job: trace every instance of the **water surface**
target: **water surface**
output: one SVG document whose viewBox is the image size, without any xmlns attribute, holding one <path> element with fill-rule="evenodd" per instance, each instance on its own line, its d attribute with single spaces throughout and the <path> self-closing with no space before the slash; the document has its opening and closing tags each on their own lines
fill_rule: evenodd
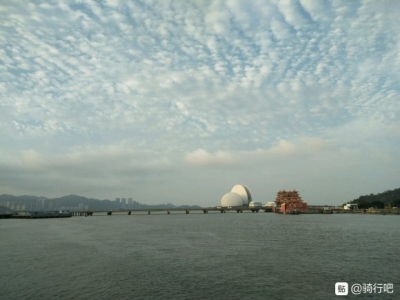
<svg viewBox="0 0 400 300">
<path fill-rule="evenodd" d="M 65 219 L 13 220 L 0 220 L 0 299 L 266 299 L 335 299 L 334 284 L 339 281 L 354 283 L 394 283 L 394 294 L 369 295 L 371 299 L 396 299 L 400 291 L 400 239 L 399 230 L 400 220 L 398 216 L 337 214 L 329 215 L 283 215 L 268 213 L 207 213 L 192 213 L 188 215 L 182 213 L 132 214 L 95 215 L 91 217 L 76 217 Z M 367 295 L 347 297 L 366 299 Z"/>
</svg>

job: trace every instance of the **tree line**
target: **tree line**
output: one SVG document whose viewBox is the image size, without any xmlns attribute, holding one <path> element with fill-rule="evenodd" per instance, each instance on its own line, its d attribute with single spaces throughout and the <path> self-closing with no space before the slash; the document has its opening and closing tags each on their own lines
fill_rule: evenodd
<svg viewBox="0 0 400 300">
<path fill-rule="evenodd" d="M 388 190 L 384 192 L 376 194 L 365 195 L 361 196 L 356 199 L 352 200 L 350 203 L 358 204 L 358 207 L 361 209 L 373 207 L 378 209 L 388 207 L 400 207 L 400 188 L 392 190 Z"/>
</svg>

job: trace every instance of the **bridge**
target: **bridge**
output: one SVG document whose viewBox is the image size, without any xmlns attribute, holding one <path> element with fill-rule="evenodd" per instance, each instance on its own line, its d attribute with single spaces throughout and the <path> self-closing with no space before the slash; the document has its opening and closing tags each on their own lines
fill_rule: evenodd
<svg viewBox="0 0 400 300">
<path fill-rule="evenodd" d="M 15 212 L 0 212 L 0 219 L 7 218 L 53 218 L 77 216 L 92 216 L 95 214 L 103 214 L 109 215 L 116 214 L 146 214 L 157 213 L 159 214 L 163 213 L 170 214 L 172 212 L 188 214 L 192 212 L 195 213 L 201 213 L 206 214 L 210 212 L 213 213 L 219 213 L 234 212 L 238 213 L 249 212 L 256 213 L 264 211 L 265 212 L 271 212 L 271 209 L 267 207 L 208 207 L 204 208 L 178 208 L 146 209 L 127 209 L 111 210 L 107 209 L 91 210 L 80 210 L 56 212 L 52 211 L 30 212 L 25 211 Z M 316 208 L 301 212 L 301 214 L 330 214 L 335 213 L 358 214 L 367 214 L 400 215 L 400 208 L 382 209 L 369 209 L 347 210 L 336 208 L 332 208 L 327 210 L 317 209 Z"/>
<path fill-rule="evenodd" d="M 173 208 L 151 209 L 130 209 L 108 210 L 104 209 L 100 210 L 80 211 L 69 211 L 74 216 L 93 216 L 93 214 L 99 214 L 104 213 L 108 215 L 125 213 L 129 215 L 133 214 L 143 214 L 162 213 L 171 214 L 171 212 L 182 213 L 188 214 L 192 212 L 195 213 L 201 213 L 206 214 L 210 212 L 213 213 L 218 213 L 235 212 L 239 213 L 248 212 L 254 213 L 263 212 L 272 212 L 270 208 L 262 207 L 207 207 L 205 208 Z M 332 208 L 328 210 L 314 209 L 310 209 L 306 211 L 301 212 L 301 214 L 330 214 L 334 213 L 361 214 L 380 214 L 387 215 L 385 214 L 394 215 L 392 214 L 400 215 L 400 209 L 397 208 L 393 209 L 371 209 L 345 210 L 341 208 Z"/>
<path fill-rule="evenodd" d="M 172 212 L 181 212 L 187 214 L 191 212 L 200 213 L 205 213 L 214 212 L 225 213 L 228 211 L 235 211 L 238 213 L 248 212 L 257 213 L 261 211 L 268 212 L 270 211 L 263 207 L 207 207 L 205 208 L 165 208 L 143 209 L 127 209 L 109 210 L 105 209 L 95 210 L 70 211 L 72 214 L 72 216 L 92 216 L 93 214 L 97 214 L 106 213 L 107 215 L 111 215 L 114 213 L 119 213 L 117 214 L 125 213 L 129 215 L 133 213 L 138 214 L 143 213 L 147 214 L 156 213 L 164 213 L 169 214 Z"/>
</svg>

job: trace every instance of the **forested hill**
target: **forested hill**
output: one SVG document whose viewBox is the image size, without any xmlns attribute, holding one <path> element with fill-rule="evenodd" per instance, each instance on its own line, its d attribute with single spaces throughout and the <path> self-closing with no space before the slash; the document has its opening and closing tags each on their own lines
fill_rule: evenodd
<svg viewBox="0 0 400 300">
<path fill-rule="evenodd" d="M 379 207 L 380 206 L 384 207 L 382 206 L 400 207 L 400 188 L 396 188 L 398 189 L 390 190 L 376 194 L 365 195 L 351 201 L 351 203 L 357 203 L 360 209 L 361 208 L 366 208 L 371 206 L 375 206 Z"/>
</svg>

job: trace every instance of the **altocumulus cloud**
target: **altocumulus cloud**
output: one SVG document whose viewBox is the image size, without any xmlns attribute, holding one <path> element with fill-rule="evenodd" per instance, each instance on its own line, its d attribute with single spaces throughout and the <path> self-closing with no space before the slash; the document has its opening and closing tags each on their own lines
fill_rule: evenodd
<svg viewBox="0 0 400 300">
<path fill-rule="evenodd" d="M 299 158 L 316 157 L 327 153 L 340 151 L 340 149 L 331 142 L 317 138 L 305 137 L 300 137 L 292 141 L 284 140 L 279 140 L 277 144 L 267 149 L 258 148 L 254 150 L 244 151 L 243 150 L 230 152 L 222 151 L 217 151 L 214 153 L 210 153 L 203 149 L 198 149 L 185 155 L 185 162 L 194 167 L 205 167 L 222 168 L 239 165 L 243 166 L 250 163 L 259 163 L 265 161 L 272 161 L 277 159 L 284 160 L 288 160 L 292 161 Z"/>
<path fill-rule="evenodd" d="M 81 193 L 89 197 L 113 198 L 129 194 L 144 202 L 174 201 L 180 203 L 208 200 L 204 205 L 217 203 L 221 194 L 234 183 L 245 183 L 261 198 L 272 198 L 278 188 L 300 188 L 309 202 L 319 202 L 322 187 L 329 192 L 325 202 L 340 203 L 359 195 L 397 187 L 400 167 L 398 154 L 400 119 L 400 50 L 399 2 L 391 1 L 326 2 L 314 1 L 228 1 L 158 1 L 61 1 L 25 3 L 17 1 L 1 1 L 0 6 L 0 143 L 1 190 L 7 193 L 58 196 L 63 193 Z M 177 187 L 182 192 L 171 200 Z"/>
<path fill-rule="evenodd" d="M 229 165 L 235 163 L 235 161 L 231 154 L 226 152 L 220 151 L 218 151 L 214 154 L 208 152 L 202 149 L 198 149 L 193 152 L 186 154 L 185 159 L 186 162 L 194 166 L 200 166 L 198 167 L 207 166 L 224 166 Z"/>
</svg>

